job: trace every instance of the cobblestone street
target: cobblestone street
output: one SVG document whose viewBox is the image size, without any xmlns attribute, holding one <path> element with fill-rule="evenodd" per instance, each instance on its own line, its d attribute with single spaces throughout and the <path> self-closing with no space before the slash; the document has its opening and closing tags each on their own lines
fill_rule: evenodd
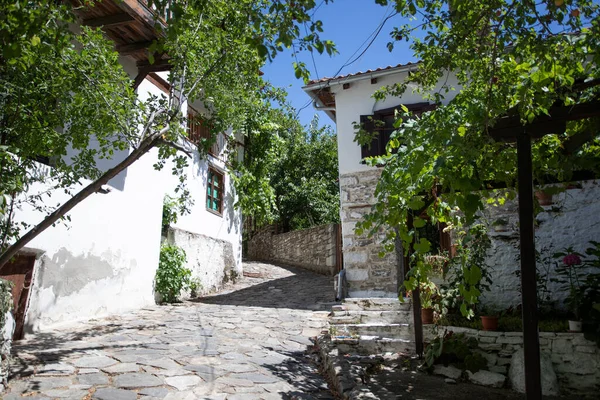
<svg viewBox="0 0 600 400">
<path fill-rule="evenodd" d="M 108 400 L 159 399 L 171 400 L 216 399 L 332 399 L 325 380 L 318 373 L 311 354 L 306 351 L 312 337 L 317 335 L 325 328 L 333 297 L 332 279 L 302 270 L 253 262 L 244 264 L 244 271 L 251 276 L 215 295 L 172 306 L 153 306 L 126 315 L 90 321 L 59 330 L 36 335 L 14 345 L 13 375 L 3 399 L 93 399 Z"/>
</svg>

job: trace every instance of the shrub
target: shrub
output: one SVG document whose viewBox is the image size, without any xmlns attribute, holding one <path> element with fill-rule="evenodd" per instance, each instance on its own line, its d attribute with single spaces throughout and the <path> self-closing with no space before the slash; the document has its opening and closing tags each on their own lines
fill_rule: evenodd
<svg viewBox="0 0 600 400">
<path fill-rule="evenodd" d="M 425 360 L 428 367 L 431 367 L 437 363 L 446 365 L 453 364 L 464 370 L 466 369 L 474 373 L 486 367 L 487 363 L 484 357 L 480 354 L 474 351 L 478 346 L 477 338 L 467 337 L 463 334 L 455 334 L 451 331 L 446 331 L 443 336 L 437 337 L 427 346 L 425 353 Z"/>
<path fill-rule="evenodd" d="M 155 291 L 160 294 L 163 302 L 171 303 L 177 301 L 181 291 L 189 286 L 191 274 L 190 270 L 184 267 L 186 260 L 186 256 L 185 251 L 177 246 L 168 244 L 164 244 L 161 248 L 159 265 L 155 279 Z"/>
</svg>

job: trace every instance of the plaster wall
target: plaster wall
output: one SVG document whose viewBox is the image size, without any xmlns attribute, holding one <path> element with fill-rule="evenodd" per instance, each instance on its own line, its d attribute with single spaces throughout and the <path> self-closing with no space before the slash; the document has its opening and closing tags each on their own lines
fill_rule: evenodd
<svg viewBox="0 0 600 400">
<path fill-rule="evenodd" d="M 581 181 L 579 186 L 553 196 L 553 205 L 543 207 L 543 211 L 536 216 L 536 227 L 535 232 L 536 248 L 540 253 L 542 263 L 537 267 L 543 271 L 548 268 L 549 278 L 555 278 L 555 261 L 551 255 L 570 247 L 583 255 L 591 240 L 600 242 L 600 181 Z M 490 228 L 489 234 L 492 241 L 492 247 L 488 253 L 487 263 L 492 269 L 492 277 L 493 283 L 490 292 L 485 292 L 483 302 L 506 308 L 520 304 L 521 300 L 520 287 L 520 278 L 514 273 L 520 269 L 517 200 L 506 203 L 503 207 L 489 207 L 483 218 L 491 223 L 501 218 L 507 221 L 506 231 L 496 232 L 494 228 Z M 555 306 L 561 308 L 568 293 L 561 285 L 548 279 L 548 290 L 556 302 Z"/>
<path fill-rule="evenodd" d="M 401 104 L 410 104 L 426 101 L 421 94 L 413 92 L 413 88 L 409 87 L 406 93 L 401 97 L 389 97 L 382 101 L 375 100 L 372 96 L 379 88 L 401 82 L 408 76 L 408 71 L 404 71 L 377 78 L 377 84 L 371 84 L 370 76 L 366 75 L 364 79 L 351 82 L 349 89 L 343 89 L 343 80 L 337 84 L 333 83 L 331 91 L 334 95 L 336 104 L 336 119 L 338 146 L 339 174 L 343 174 L 368 170 L 373 168 L 360 163 L 361 159 L 361 149 L 358 143 L 354 141 L 355 130 L 354 123 L 359 122 L 361 115 L 372 115 L 375 111 L 397 106 Z M 457 85 L 456 78 L 452 74 L 448 78 L 448 85 Z M 446 94 L 447 99 L 441 103 L 446 103 L 453 97 L 456 92 L 451 92 Z M 446 81 L 446 76 L 440 82 L 436 90 Z"/>
<path fill-rule="evenodd" d="M 199 291 L 199 294 L 204 294 L 216 291 L 221 288 L 224 284 L 241 276 L 241 270 L 237 268 L 236 260 L 234 256 L 233 245 L 230 241 L 223 240 L 202 234 L 195 233 L 175 228 L 170 228 L 168 236 L 168 240 L 180 247 L 186 252 L 186 267 L 192 271 L 192 277 L 200 280 L 202 287 Z"/>
<path fill-rule="evenodd" d="M 178 177 L 172 175 L 169 163 L 159 172 L 153 166 L 157 159 L 157 150 L 153 149 L 108 183 L 112 190 L 106 194 L 96 193 L 75 207 L 68 215 L 70 222 L 62 222 L 44 232 L 27 245 L 26 251 L 35 252 L 37 256 L 25 327 L 27 333 L 51 329 L 56 326 L 136 309 L 154 303 L 153 282 L 158 263 L 160 250 L 163 197 L 177 186 Z M 202 235 L 231 243 L 233 267 L 241 273 L 241 215 L 231 207 L 236 199 L 231 186 L 225 193 L 223 218 L 205 210 L 207 169 L 210 161 L 217 167 L 223 167 L 223 160 L 202 161 L 195 151 L 186 171 L 190 195 L 195 202 L 190 214 L 180 218 L 176 227 L 197 235 Z M 23 206 L 16 215 L 16 220 L 36 224 L 45 215 L 30 206 Z M 161 91 L 146 79 L 138 88 L 138 95 L 142 101 L 151 94 L 160 95 Z M 70 197 L 55 190 L 50 197 L 44 197 L 45 204 L 52 206 L 63 203 Z M 209 262 L 218 256 L 213 248 L 196 249 L 195 257 Z M 103 169 L 108 169 L 128 155 L 128 150 L 100 164 Z M 33 185 L 29 192 L 43 192 L 47 187 Z M 124 68 L 132 73 L 131 63 L 124 60 Z M 49 167 L 40 165 L 41 174 Z M 230 187 L 230 180 L 226 175 L 225 184 Z"/>
</svg>

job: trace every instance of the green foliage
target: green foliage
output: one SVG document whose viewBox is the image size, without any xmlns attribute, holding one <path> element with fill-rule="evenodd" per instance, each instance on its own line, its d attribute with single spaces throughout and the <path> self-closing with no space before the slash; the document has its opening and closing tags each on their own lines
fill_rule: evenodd
<svg viewBox="0 0 600 400">
<path fill-rule="evenodd" d="M 190 279 L 188 287 L 189 287 L 191 297 L 197 297 L 197 296 L 201 290 L 202 290 L 203 286 L 199 278 L 195 277 L 197 278 L 194 278 Z"/>
<path fill-rule="evenodd" d="M 13 304 L 12 293 L 13 283 L 7 280 L 0 278 L 0 329 L 4 326 L 6 313 L 13 309 Z"/>
<path fill-rule="evenodd" d="M 337 140 L 330 127 L 319 128 L 317 116 L 306 129 L 296 121 L 292 111 L 285 108 L 280 110 L 266 109 L 248 121 L 244 163 L 235 168 L 243 172 L 234 178 L 240 196 L 239 203 L 244 214 L 252 216 L 258 224 L 262 224 L 276 221 L 285 231 L 306 228 L 317 225 L 339 221 L 339 196 L 337 160 Z"/>
<path fill-rule="evenodd" d="M 2 54 L 0 58 L 0 127 L 0 218 L 0 250 L 4 250 L 28 225 L 14 223 L 14 211 L 26 203 L 43 212 L 50 212 L 54 205 L 44 201 L 46 194 L 55 190 L 70 192 L 74 184 L 86 178 L 95 179 L 101 173 L 96 165 L 96 159 L 111 158 L 114 153 L 128 148 L 128 142 L 137 128 L 135 98 L 130 79 L 119 63 L 113 45 L 97 29 L 83 28 L 80 33 L 72 33 L 67 24 L 74 21 L 67 3 L 41 1 L 25 5 L 19 2 L 4 2 L 0 7 L 3 17 L 0 23 L 0 43 Z M 39 167 L 35 160 L 42 158 L 50 159 L 53 169 Z M 44 187 L 43 191 L 31 191 L 21 195 L 32 187 Z M 68 150 L 72 156 L 66 158 Z"/>
<path fill-rule="evenodd" d="M 191 200 L 188 196 L 174 198 L 166 194 L 163 200 L 162 223 L 163 234 L 167 233 L 168 229 L 172 224 L 176 223 L 180 215 L 184 215 L 190 212 Z"/>
<path fill-rule="evenodd" d="M 425 0 L 376 0 L 379 5 L 394 5 L 400 16 L 419 19 L 420 23 L 411 22 L 393 29 L 388 49 L 393 49 L 395 41 L 408 41 L 416 59 L 421 60 L 417 68 L 401 83 L 386 87 L 375 95 L 377 101 L 389 96 L 401 98 L 408 90 L 418 92 L 426 100 L 438 105 L 438 109 L 415 116 L 401 111 L 387 148 L 389 154 L 368 160 L 369 165 L 384 165 L 376 191 L 377 203 L 362 223 L 357 224 L 358 231 L 379 235 L 385 229 L 386 251 L 392 251 L 398 234 L 407 253 L 417 230 L 407 224 L 411 210 L 427 215 L 433 223 L 444 222 L 453 227 L 472 224 L 487 204 L 500 204 L 516 195 L 516 150 L 514 144 L 494 141 L 487 133 L 502 115 L 518 115 L 523 123 L 529 123 L 539 116 L 548 114 L 554 104 L 575 105 L 599 99 L 597 80 L 600 76 L 600 54 L 597 50 L 600 39 L 600 21 L 599 4 L 591 0 L 537 3 L 501 0 L 449 1 Z M 595 119 L 567 123 L 565 131 L 546 136 L 533 142 L 533 162 L 535 179 L 541 184 L 553 179 L 568 180 L 576 170 L 600 171 L 600 138 L 599 119 Z M 471 285 L 462 288 L 468 304 L 480 294 Z M 471 267 L 463 276 L 476 282 L 479 271 Z M 492 184 L 506 186 L 498 198 L 492 191 Z"/>
<path fill-rule="evenodd" d="M 339 221 L 339 197 L 338 174 L 337 141 L 335 134 L 329 126 L 318 128 L 318 117 L 315 117 L 307 129 L 299 126 L 288 132 L 280 157 L 276 163 L 274 173 L 271 179 L 271 184 L 275 191 L 277 207 L 279 211 L 278 222 L 287 230 L 294 230 Z"/>
<path fill-rule="evenodd" d="M 30 225 L 15 222 L 14 213 L 25 203 L 47 214 L 46 221 L 56 222 L 51 214 L 58 206 L 44 198 L 59 190 L 70 196 L 89 180 L 97 180 L 102 174 L 96 164 L 97 160 L 125 154 L 134 162 L 153 148 L 158 147 L 157 170 L 169 165 L 179 180 L 175 193 L 183 198 L 190 198 L 184 180 L 189 158 L 178 151 L 186 135 L 181 107 L 186 102 L 201 102 L 210 112 L 211 132 L 213 136 L 229 130 L 245 134 L 248 121 L 279 100 L 281 95 L 267 88 L 259 73 L 264 63 L 286 49 L 336 53 L 332 42 L 321 38 L 322 23 L 312 19 L 315 0 L 296 0 L 291 6 L 276 0 L 215 0 L 199 2 L 148 1 L 158 14 L 168 16 L 166 26 L 155 25 L 162 32 L 149 49 L 151 63 L 155 54 L 167 54 L 172 67 L 168 79 L 173 89 L 169 95 L 150 96 L 143 101 L 137 98 L 130 78 L 119 62 L 114 46 L 98 28 L 81 27 L 80 33 L 69 24 L 77 23 L 71 3 L 43 0 L 35 3 L 12 2 L 0 4 L 0 94 L 0 177 L 0 235 L 1 267 L 18 248 L 13 244 Z M 248 198 L 258 201 L 270 196 L 267 190 L 249 193 Z M 307 78 L 308 72 L 304 64 L 295 64 L 297 76 Z M 40 167 L 33 160 L 41 158 L 50 159 L 53 168 Z M 252 176 L 264 188 L 268 178 L 258 173 Z M 278 121 L 255 118 L 262 127 Z M 81 201 L 94 192 L 80 193 L 76 200 Z M 267 156 L 255 151 L 255 159 Z M 92 6 L 94 2 L 87 2 L 80 7 Z M 41 187 L 41 193 L 28 190 Z M 55 214 L 65 219 L 66 212 Z M 247 181 L 245 187 L 257 187 Z M 202 156 L 205 145 L 198 147 Z M 306 28 L 302 34 L 300 24 Z M 44 229 L 29 231 L 39 233 Z"/>
<path fill-rule="evenodd" d="M 177 301 L 182 290 L 188 288 L 190 283 L 191 271 L 184 267 L 186 260 L 186 255 L 184 250 L 174 245 L 164 244 L 161 248 L 159 265 L 155 279 L 155 291 L 159 293 L 163 302 L 171 303 Z"/>
<path fill-rule="evenodd" d="M 453 364 L 462 369 L 466 369 L 474 373 L 481 369 L 485 368 L 487 362 L 482 355 L 473 351 L 478 347 L 477 339 L 473 337 L 468 337 L 463 334 L 456 334 L 451 331 L 445 331 L 443 336 L 436 337 L 427 347 L 425 351 L 425 361 L 427 366 L 431 367 L 435 364 L 443 364 L 446 366 Z"/>
<path fill-rule="evenodd" d="M 442 294 L 447 300 L 442 301 L 445 309 L 458 307 L 462 315 L 471 319 L 474 315 L 475 308 L 483 291 L 490 290 L 491 280 L 491 273 L 490 268 L 486 263 L 486 254 L 491 245 L 485 225 L 477 224 L 472 226 L 466 231 L 458 232 L 457 255 L 451 259 L 448 274 L 449 285 L 445 285 Z"/>
</svg>

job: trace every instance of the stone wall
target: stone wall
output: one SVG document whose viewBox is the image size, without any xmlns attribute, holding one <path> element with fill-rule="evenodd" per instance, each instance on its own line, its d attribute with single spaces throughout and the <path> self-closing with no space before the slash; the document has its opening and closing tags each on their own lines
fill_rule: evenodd
<svg viewBox="0 0 600 400">
<path fill-rule="evenodd" d="M 248 244 L 248 257 L 253 260 L 267 261 L 301 267 L 325 275 L 331 275 L 335 274 L 336 260 L 336 224 L 330 224 L 279 234 L 274 234 L 274 227 L 268 227 L 255 234 Z"/>
<path fill-rule="evenodd" d="M 204 294 L 213 292 L 219 289 L 226 283 L 242 275 L 241 265 L 238 269 L 231 242 L 210 237 L 205 235 L 192 233 L 187 231 L 175 228 L 170 228 L 168 234 L 168 241 L 182 248 L 186 253 L 186 263 L 185 267 L 192 271 L 192 278 L 198 278 L 202 284 L 202 288 L 198 294 Z"/>
<path fill-rule="evenodd" d="M 541 259 L 537 269 L 549 268 L 551 278 L 556 277 L 554 261 L 550 258 L 553 254 L 571 246 L 583 255 L 591 240 L 600 241 L 600 185 L 598 181 L 584 181 L 562 193 L 553 196 L 554 204 L 542 207 L 542 211 L 536 216 L 535 238 L 537 249 L 540 253 Z M 489 235 L 493 245 L 488 254 L 487 263 L 492 269 L 492 291 L 484 293 L 483 301 L 503 308 L 519 305 L 521 300 L 520 287 L 520 279 L 515 273 L 519 268 L 519 249 L 518 206 L 517 200 L 508 202 L 503 207 L 489 207 L 483 216 L 490 224 L 501 219 L 509 223 L 498 232 L 496 227 L 490 227 Z M 548 280 L 548 289 L 556 303 L 554 307 L 563 308 L 563 302 L 568 293 L 560 284 Z"/>
<path fill-rule="evenodd" d="M 375 201 L 374 196 L 375 189 L 381 173 L 380 168 L 366 171 L 349 173 L 340 176 L 341 210 L 343 249 L 349 297 L 398 297 L 398 264 L 396 255 L 392 253 L 387 254 L 382 258 L 378 256 L 382 249 L 380 237 L 369 238 L 367 234 L 356 235 L 354 231 L 357 222 L 361 220 L 370 210 Z"/>
<path fill-rule="evenodd" d="M 593 342 L 585 339 L 583 333 L 563 333 L 539 332 L 540 351 L 550 356 L 558 381 L 561 392 L 570 393 L 596 393 L 600 388 L 600 352 L 598 346 Z M 462 333 L 469 337 L 475 337 L 479 343 L 479 347 L 488 361 L 488 367 L 490 371 L 507 375 L 513 354 L 523 346 L 522 332 L 496 332 L 449 326 L 447 327 L 439 327 L 437 333 L 442 336 L 445 330 Z M 430 341 L 435 338 L 436 333 L 434 325 L 424 325 L 424 341 Z"/>
</svg>

